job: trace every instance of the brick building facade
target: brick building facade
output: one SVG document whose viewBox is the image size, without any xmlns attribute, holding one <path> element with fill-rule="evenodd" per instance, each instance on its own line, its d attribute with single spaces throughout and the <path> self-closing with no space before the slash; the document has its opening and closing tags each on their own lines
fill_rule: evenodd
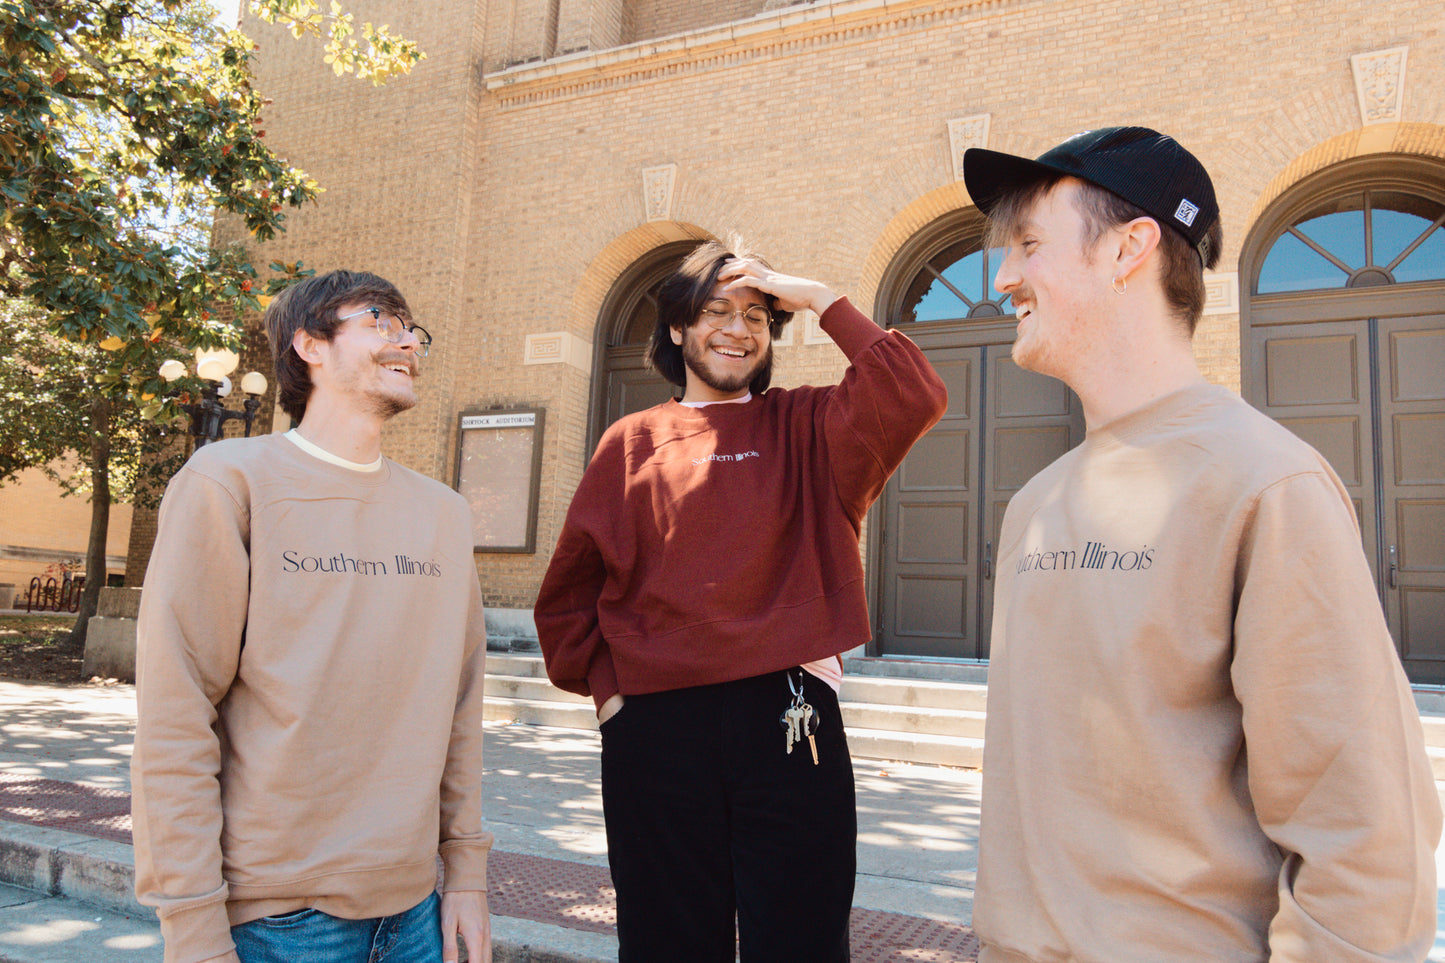
<svg viewBox="0 0 1445 963">
<path fill-rule="evenodd" d="M 439 0 L 427 4 L 354 0 L 348 8 L 418 41 L 428 57 L 408 76 L 377 89 L 332 77 L 315 44 L 248 22 L 259 43 L 258 86 L 270 99 L 267 140 L 327 188 L 316 205 L 294 216 L 263 257 L 373 270 L 397 282 L 436 341 L 420 384 L 424 402 L 387 430 L 391 457 L 452 483 L 462 409 L 527 407 L 546 410 L 534 552 L 476 555 L 487 604 L 498 610 L 529 610 L 590 447 L 607 416 L 653 395 L 637 365 L 636 325 L 645 324 L 647 288 L 687 241 L 738 232 L 782 270 L 823 279 L 882 323 L 911 326 L 951 368 L 957 407 L 977 401 L 985 419 L 959 427 L 984 474 L 993 443 L 988 377 L 1007 378 L 1008 326 L 976 282 L 952 313 L 938 300 L 979 262 L 979 220 L 960 179 L 961 151 L 975 145 L 1032 156 L 1083 128 L 1137 123 L 1175 134 L 1215 175 L 1226 245 L 1194 347 L 1207 376 L 1271 411 L 1271 359 L 1301 345 L 1289 383 L 1310 384 L 1309 363 L 1331 364 L 1330 346 L 1343 337 L 1358 372 L 1395 372 L 1368 332 L 1311 334 L 1308 323 L 1390 314 L 1419 318 L 1409 350 L 1425 381 L 1415 437 L 1435 452 L 1418 460 L 1426 488 L 1392 496 L 1381 479 L 1380 414 L 1339 409 L 1340 397 L 1302 398 L 1340 425 L 1354 418 L 1357 460 L 1378 470 L 1357 472 L 1359 510 L 1383 519 L 1365 534 L 1382 579 L 1405 543 L 1392 526 L 1405 517 L 1445 526 L 1445 444 L 1445 337 L 1439 333 L 1445 288 L 1445 18 L 1442 0 L 1163 3 L 1158 0 L 827 0 L 784 6 L 774 0 Z M 964 513 L 938 530 L 957 540 L 915 567 L 882 537 L 892 518 L 906 526 L 907 481 L 895 485 L 875 510 L 865 547 L 880 633 L 869 654 L 985 658 L 988 592 L 976 572 L 1009 485 L 996 479 L 984 495 L 959 495 Z M 1425 225 L 1422 242 L 1392 268 L 1384 310 L 1360 288 L 1309 277 L 1304 256 L 1263 271 L 1288 228 L 1311 218 L 1358 211 L 1377 228 L 1397 215 Z M 1391 624 L 1426 663 L 1445 649 L 1422 620 L 1445 615 L 1445 558 L 1439 545 L 1415 544 L 1412 561 L 1421 578 Z M 778 342 L 776 385 L 833 382 L 844 368 L 841 353 L 804 316 Z M 1299 431 L 1327 448 L 1333 438 L 1317 419 L 1297 418 Z M 934 487 L 961 491 L 973 482 L 967 466 Z M 1305 333 L 1276 350 L 1264 328 Z M 1065 391 L 1055 431 L 1071 416 Z M 1307 304 L 1334 298 L 1316 318 Z"/>
<path fill-rule="evenodd" d="M 53 577 L 61 585 L 66 571 L 83 573 L 91 522 L 92 507 L 87 497 L 62 495 L 60 488 L 37 468 L 20 472 L 12 482 L 0 487 L 0 608 L 8 608 L 28 591 L 33 578 L 41 578 L 42 586 Z M 132 516 L 131 506 L 112 503 L 106 550 L 107 574 L 115 576 L 125 573 Z"/>
</svg>

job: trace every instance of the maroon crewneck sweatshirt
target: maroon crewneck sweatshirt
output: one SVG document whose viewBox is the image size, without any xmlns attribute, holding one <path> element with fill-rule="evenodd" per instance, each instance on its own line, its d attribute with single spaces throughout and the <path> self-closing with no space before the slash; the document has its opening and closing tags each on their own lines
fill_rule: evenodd
<svg viewBox="0 0 1445 963">
<path fill-rule="evenodd" d="M 690 408 L 673 401 L 621 419 L 605 433 L 572 502 L 534 610 L 550 678 L 560 689 L 592 696 L 599 707 L 614 693 L 641 694 L 744 678 L 836 655 L 871 638 L 859 539 L 865 513 L 912 445 L 942 416 L 947 401 L 944 386 L 919 349 L 898 331 L 885 332 L 841 297 L 821 316 L 822 326 L 851 362 L 839 385 L 770 390 L 746 403 Z"/>
</svg>

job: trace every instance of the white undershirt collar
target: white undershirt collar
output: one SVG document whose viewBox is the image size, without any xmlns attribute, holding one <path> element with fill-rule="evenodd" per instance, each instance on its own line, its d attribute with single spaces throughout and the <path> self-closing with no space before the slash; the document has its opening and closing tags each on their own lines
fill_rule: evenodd
<svg viewBox="0 0 1445 963">
<path fill-rule="evenodd" d="M 680 401 L 679 403 L 687 407 L 700 408 L 715 404 L 745 404 L 753 398 L 749 391 L 743 396 L 738 398 L 715 401 L 696 401 L 692 402 Z"/>
<path fill-rule="evenodd" d="M 315 457 L 329 463 L 355 471 L 364 472 L 374 472 L 381 469 L 383 462 L 383 457 L 379 455 L 372 463 L 359 463 L 344 459 L 324 449 L 302 436 L 297 429 L 293 428 L 285 433 L 284 437 L 302 450 Z"/>
</svg>

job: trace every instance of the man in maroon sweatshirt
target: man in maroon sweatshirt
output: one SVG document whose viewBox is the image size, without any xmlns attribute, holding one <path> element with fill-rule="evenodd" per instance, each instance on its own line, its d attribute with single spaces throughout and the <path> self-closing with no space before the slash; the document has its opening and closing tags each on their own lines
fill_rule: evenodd
<svg viewBox="0 0 1445 963">
<path fill-rule="evenodd" d="M 871 638 L 858 539 L 867 510 L 915 441 L 940 418 L 947 400 L 943 384 L 915 345 L 897 331 L 885 332 L 823 284 L 774 272 L 765 262 L 709 242 L 695 250 L 661 286 L 649 360 L 683 397 L 619 420 L 605 433 L 575 496 L 536 605 L 536 622 L 550 677 L 558 687 L 594 697 L 601 721 L 603 798 L 611 869 L 618 896 L 619 960 L 635 961 L 732 961 L 736 944 L 744 963 L 763 960 L 845 961 L 855 868 L 856 820 L 852 771 L 837 699 L 842 653 Z M 810 309 L 851 363 L 839 385 L 770 390 L 772 340 L 794 311 Z"/>
</svg>

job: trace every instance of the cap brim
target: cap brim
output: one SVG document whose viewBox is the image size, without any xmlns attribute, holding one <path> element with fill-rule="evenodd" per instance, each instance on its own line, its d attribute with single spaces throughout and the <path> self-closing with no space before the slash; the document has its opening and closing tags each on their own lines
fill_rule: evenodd
<svg viewBox="0 0 1445 963">
<path fill-rule="evenodd" d="M 1027 158 L 979 148 L 966 149 L 963 160 L 965 187 L 974 203 L 983 214 L 990 215 L 999 198 L 1015 189 L 1025 187 L 1040 180 L 1057 177 L 1068 172 Z"/>
</svg>

